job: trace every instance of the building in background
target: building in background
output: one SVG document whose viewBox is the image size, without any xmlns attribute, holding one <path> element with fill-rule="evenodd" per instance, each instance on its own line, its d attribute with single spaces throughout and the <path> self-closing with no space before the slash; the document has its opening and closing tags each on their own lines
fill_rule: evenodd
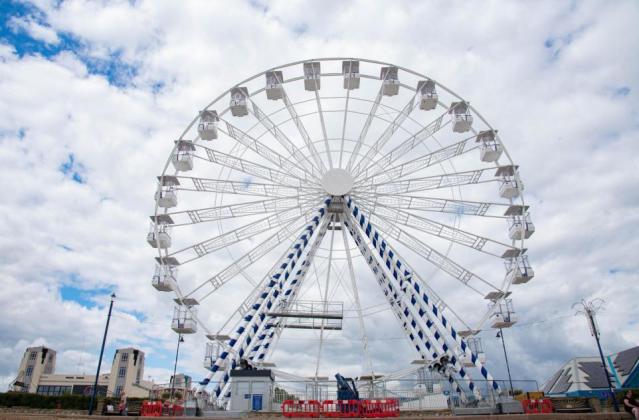
<svg viewBox="0 0 639 420">
<path fill-rule="evenodd" d="M 61 395 L 65 394 L 90 395 L 95 381 L 95 375 L 69 374 L 55 374 L 56 351 L 43 346 L 27 348 L 24 354 L 18 371 L 18 375 L 12 386 L 13 390 L 46 395 Z M 143 380 L 144 370 L 144 352 L 133 348 L 124 348 L 116 350 L 112 364 L 111 373 L 101 374 L 98 379 L 98 395 L 119 397 L 124 391 L 128 397 L 149 398 L 154 383 Z"/>
<path fill-rule="evenodd" d="M 577 357 L 572 359 L 546 381 L 542 388 L 547 395 L 556 396 L 603 396 L 608 394 L 608 385 L 605 373 L 599 355 L 590 357 Z M 626 350 L 605 357 L 607 367 L 613 387 L 617 389 L 639 388 L 639 345 Z"/>
</svg>

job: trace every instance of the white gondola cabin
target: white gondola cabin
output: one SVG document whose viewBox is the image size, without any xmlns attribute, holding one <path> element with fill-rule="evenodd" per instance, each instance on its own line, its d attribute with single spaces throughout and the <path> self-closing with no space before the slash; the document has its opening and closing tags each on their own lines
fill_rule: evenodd
<svg viewBox="0 0 639 420">
<path fill-rule="evenodd" d="M 231 94 L 230 107 L 232 115 L 236 117 L 240 117 L 248 115 L 248 109 L 247 104 L 248 96 L 248 89 L 245 87 L 236 87 L 231 89 Z"/>
<path fill-rule="evenodd" d="M 176 333 L 183 334 L 192 334 L 197 332 L 197 323 L 193 316 L 197 313 L 197 308 L 192 307 L 188 308 L 185 306 L 175 306 L 174 313 L 172 323 L 172 328 Z"/>
<path fill-rule="evenodd" d="M 523 184 L 519 178 L 517 171 L 518 166 L 514 165 L 499 166 L 495 173 L 495 177 L 501 177 L 502 179 L 499 190 L 499 193 L 502 198 L 511 199 L 518 197 L 523 189 Z"/>
<path fill-rule="evenodd" d="M 176 290 L 177 282 L 177 268 L 173 266 L 165 265 L 156 265 L 154 274 L 152 280 L 152 285 L 155 289 L 159 291 L 168 292 Z"/>
<path fill-rule="evenodd" d="M 503 152 L 503 146 L 498 142 L 496 138 L 497 130 L 487 130 L 485 131 L 480 131 L 476 138 L 476 142 L 479 143 L 480 157 L 481 161 L 486 162 L 494 162 L 499 159 Z"/>
<path fill-rule="evenodd" d="M 195 150 L 195 146 L 192 141 L 183 140 L 176 141 L 177 146 L 172 157 L 172 163 L 174 167 L 177 171 L 189 171 L 193 169 L 193 155 Z"/>
<path fill-rule="evenodd" d="M 269 71 L 265 73 L 266 81 L 266 85 L 265 89 L 268 100 L 278 100 L 283 98 L 283 75 L 282 71 Z"/>
<path fill-rule="evenodd" d="M 522 256 L 508 260 L 506 263 L 507 275 L 508 280 L 513 284 L 521 284 L 526 283 L 531 280 L 534 276 L 534 272 L 532 268 L 529 263 L 527 256 L 523 255 Z"/>
<path fill-rule="evenodd" d="M 511 299 L 505 299 L 500 301 L 494 306 L 493 311 L 490 317 L 491 328 L 509 328 L 517 322 L 517 317 L 514 311 Z"/>
<path fill-rule="evenodd" d="M 157 202 L 159 207 L 166 208 L 171 208 L 177 206 L 177 195 L 175 190 L 175 186 L 179 185 L 178 177 L 165 175 L 158 177 L 160 183 L 160 187 L 158 191 L 156 191 L 155 198 Z"/>
<path fill-rule="evenodd" d="M 342 61 L 343 87 L 348 90 L 358 89 L 360 86 L 359 61 L 353 60 Z"/>
<path fill-rule="evenodd" d="M 218 138 L 218 129 L 219 117 L 216 111 L 212 110 L 205 110 L 200 112 L 200 117 L 198 125 L 198 134 L 202 140 L 213 140 Z"/>
<path fill-rule="evenodd" d="M 453 128 L 453 132 L 459 133 L 463 133 L 469 131 L 472 125 L 473 120 L 468 103 L 463 101 L 461 102 L 452 102 L 448 112 L 451 114 L 451 123 Z"/>
<path fill-rule="evenodd" d="M 481 342 L 481 338 L 475 337 L 471 337 L 466 339 L 466 343 L 471 352 L 475 355 L 478 361 L 483 364 L 486 362 L 486 356 L 483 350 L 483 347 Z M 465 353 L 460 352 L 458 358 L 464 367 L 472 367 L 476 365 L 472 362 L 472 358 Z"/>
<path fill-rule="evenodd" d="M 521 216 L 513 216 L 508 218 L 509 224 L 509 237 L 515 240 L 528 239 L 535 232 L 535 227 L 531 219 L 529 213 Z"/>
<path fill-rule="evenodd" d="M 151 216 L 152 221 L 150 225 L 149 233 L 147 235 L 147 242 L 154 248 L 166 249 L 171 246 L 170 225 L 172 221 L 171 217 L 167 215 L 160 215 L 159 217 Z"/>
<path fill-rule="evenodd" d="M 382 81 L 382 91 L 383 95 L 388 96 L 393 96 L 397 95 L 399 91 L 399 87 L 400 83 L 398 77 L 398 68 L 394 66 L 387 67 L 382 67 L 380 73 L 380 78 Z"/>
<path fill-rule="evenodd" d="M 438 96 L 436 92 L 436 86 L 434 81 L 427 79 L 429 80 L 419 81 L 417 87 L 417 92 L 420 98 L 420 110 L 431 110 L 436 108 L 438 100 Z"/>
<path fill-rule="evenodd" d="M 211 370 L 220 357 L 220 355 L 224 353 L 224 348 L 220 342 L 216 341 L 208 342 L 207 341 L 206 345 L 204 361 L 204 367 L 209 370 Z M 225 360 L 221 362 L 218 369 L 225 370 L 228 365 L 229 358 Z"/>
<path fill-rule="evenodd" d="M 321 85 L 320 77 L 321 73 L 320 62 L 308 62 L 303 64 L 304 80 L 304 86 L 306 91 L 316 91 L 320 89 Z"/>
</svg>

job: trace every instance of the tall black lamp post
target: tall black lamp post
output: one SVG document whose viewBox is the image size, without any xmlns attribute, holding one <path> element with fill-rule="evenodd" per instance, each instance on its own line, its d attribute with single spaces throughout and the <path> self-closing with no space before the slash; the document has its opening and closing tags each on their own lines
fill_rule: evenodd
<svg viewBox="0 0 639 420">
<path fill-rule="evenodd" d="M 174 367 L 173 377 L 171 383 L 170 400 L 173 401 L 174 392 L 176 379 L 176 373 L 178 358 L 179 354 L 180 344 L 184 342 L 184 339 L 181 333 L 180 335 L 179 333 L 177 345 L 176 356 L 175 360 Z"/>
<path fill-rule="evenodd" d="M 93 404 L 96 397 L 99 377 L 101 366 L 107 335 L 114 302 L 116 297 L 115 293 L 112 293 L 111 298 L 104 334 L 101 348 L 97 370 L 96 372 L 94 384 L 90 401 L 88 413 L 89 415 L 93 415 Z"/>
<path fill-rule="evenodd" d="M 507 354 L 502 328 L 499 328 L 499 331 L 496 336 L 497 338 L 501 338 L 504 355 L 506 364 L 509 382 L 510 388 L 510 392 L 511 396 L 514 395 L 514 392 L 510 369 Z"/>
</svg>

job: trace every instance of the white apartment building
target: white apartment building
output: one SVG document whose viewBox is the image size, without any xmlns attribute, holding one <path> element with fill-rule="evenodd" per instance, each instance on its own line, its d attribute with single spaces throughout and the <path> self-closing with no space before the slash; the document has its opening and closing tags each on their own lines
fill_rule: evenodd
<svg viewBox="0 0 639 420">
<path fill-rule="evenodd" d="M 95 381 L 95 375 L 65 374 L 55 374 L 56 351 L 43 346 L 27 348 L 20 364 L 17 379 L 12 383 L 15 390 L 46 395 L 60 395 L 65 394 L 90 395 Z M 98 379 L 98 395 L 119 397 L 123 391 L 129 397 L 148 398 L 154 383 L 143 380 L 144 370 L 144 352 L 133 348 L 116 349 L 110 373 L 100 375 Z"/>
</svg>

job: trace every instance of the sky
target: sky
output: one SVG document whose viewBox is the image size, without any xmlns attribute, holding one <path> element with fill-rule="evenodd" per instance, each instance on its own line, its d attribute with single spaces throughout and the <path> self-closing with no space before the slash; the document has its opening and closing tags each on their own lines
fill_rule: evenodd
<svg viewBox="0 0 639 420">
<path fill-rule="evenodd" d="M 462 94 L 498 129 L 521 172 L 537 229 L 527 251 L 537 275 L 515 295 L 519 324 L 505 332 L 513 378 L 544 381 L 569 358 L 597 353 L 584 318 L 575 316 L 571 306 L 582 299 L 603 298 L 607 303 L 599 315 L 604 351 L 610 354 L 639 344 L 639 262 L 639 175 L 639 54 L 639 3 L 632 1 L 450 2 L 312 1 L 33 1 L 0 3 L 0 165 L 2 189 L 0 235 L 0 390 L 15 378 L 24 348 L 43 344 L 58 350 L 58 372 L 94 372 L 110 294 L 117 294 L 105 359 L 110 360 L 117 347 L 134 346 L 146 351 L 146 377 L 166 383 L 172 371 L 177 335 L 169 329 L 173 301 L 150 286 L 154 252 L 144 241 L 154 204 L 155 178 L 162 170 L 174 142 L 198 111 L 219 94 L 249 76 L 279 64 L 316 57 L 363 57 L 392 63 L 424 73 Z M 409 363 L 409 351 L 393 353 L 393 345 L 401 334 L 389 312 L 381 313 L 370 344 L 382 371 Z M 355 375 L 362 356 L 348 339 L 326 352 L 326 376 L 341 370 Z M 199 379 L 205 374 L 202 364 L 205 338 L 189 335 L 181 348 L 180 369 Z M 492 330 L 481 333 L 492 373 L 498 378 L 506 378 L 501 345 Z M 311 362 L 297 357 L 295 349 L 313 342 L 282 339 L 278 367 L 288 360 Z M 461 290 L 452 296 L 469 312 L 485 303 L 467 300 Z M 231 314 L 229 304 L 207 307 L 212 318 Z M 236 288 L 238 297 L 249 288 Z"/>
</svg>

